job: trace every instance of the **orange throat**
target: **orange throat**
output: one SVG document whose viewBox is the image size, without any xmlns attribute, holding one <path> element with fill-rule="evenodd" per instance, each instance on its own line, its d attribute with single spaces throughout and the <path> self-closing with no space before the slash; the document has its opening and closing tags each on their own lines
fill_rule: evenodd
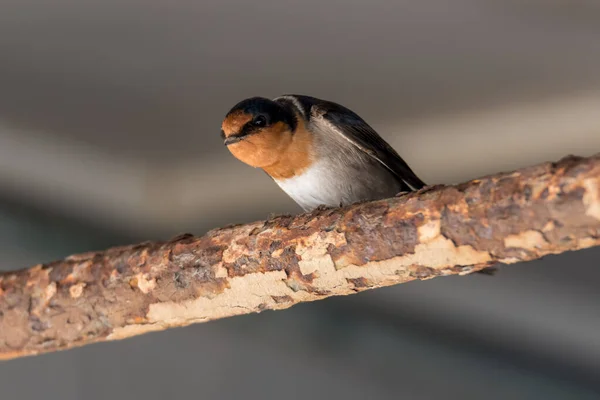
<svg viewBox="0 0 600 400">
<path fill-rule="evenodd" d="M 261 168 L 274 179 L 279 180 L 291 178 L 301 174 L 312 164 L 314 139 L 312 134 L 307 131 L 302 119 L 298 118 L 298 124 L 293 134 L 289 129 L 288 125 L 283 122 L 278 122 L 237 142 L 229 145 L 228 150 L 239 160 L 255 168 Z M 226 137 L 233 135 L 241 130 L 244 125 L 252 118 L 248 114 L 238 113 L 232 115 L 225 120 L 222 126 L 223 131 Z"/>
<path fill-rule="evenodd" d="M 274 163 L 262 169 L 274 179 L 279 180 L 288 179 L 301 174 L 308 169 L 313 162 L 313 151 L 314 139 L 312 134 L 306 130 L 303 123 L 299 121 L 296 131 L 292 136 L 289 145 L 283 150 L 275 163 Z"/>
</svg>

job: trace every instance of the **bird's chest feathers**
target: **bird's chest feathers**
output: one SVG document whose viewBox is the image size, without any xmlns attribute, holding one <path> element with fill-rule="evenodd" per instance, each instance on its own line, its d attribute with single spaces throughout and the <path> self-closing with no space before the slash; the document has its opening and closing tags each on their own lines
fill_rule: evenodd
<svg viewBox="0 0 600 400">
<path fill-rule="evenodd" d="M 346 179 L 349 177 L 329 162 L 321 161 L 313 164 L 301 174 L 285 179 L 275 179 L 275 181 L 283 191 L 287 193 L 293 200 L 306 210 L 308 210 L 323 204 L 333 206 L 337 206 L 346 199 L 347 190 L 352 184 Z"/>
<path fill-rule="evenodd" d="M 303 124 L 300 124 L 294 134 L 290 144 L 281 154 L 277 162 L 267 167 L 263 167 L 263 170 L 269 174 L 274 180 L 281 180 L 290 179 L 299 176 L 309 169 L 314 162 L 315 155 L 313 149 L 314 140 L 313 135 L 306 130 Z"/>
</svg>

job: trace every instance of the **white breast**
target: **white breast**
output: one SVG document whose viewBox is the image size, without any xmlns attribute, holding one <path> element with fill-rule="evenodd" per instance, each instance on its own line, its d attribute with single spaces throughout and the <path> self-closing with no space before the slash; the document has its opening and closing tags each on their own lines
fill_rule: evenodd
<svg viewBox="0 0 600 400">
<path fill-rule="evenodd" d="M 362 201 L 390 197 L 401 191 L 399 184 L 388 171 L 376 163 L 361 163 L 360 168 L 345 165 L 334 159 L 326 159 L 315 163 L 302 174 L 288 179 L 275 181 L 288 195 L 307 212 L 321 205 L 336 207 Z"/>
<path fill-rule="evenodd" d="M 301 175 L 296 176 L 288 179 L 279 180 L 275 180 L 282 190 L 286 192 L 289 196 L 305 210 L 311 210 L 321 205 L 336 206 L 340 206 L 340 189 L 335 182 L 334 172 L 322 162 L 315 163 Z"/>
</svg>

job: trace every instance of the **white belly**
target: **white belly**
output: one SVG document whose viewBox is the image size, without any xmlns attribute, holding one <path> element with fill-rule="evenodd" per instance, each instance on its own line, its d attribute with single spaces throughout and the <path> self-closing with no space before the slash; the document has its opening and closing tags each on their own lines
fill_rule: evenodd
<svg viewBox="0 0 600 400">
<path fill-rule="evenodd" d="M 316 163 L 307 170 L 301 175 L 282 180 L 275 180 L 282 190 L 286 192 L 289 196 L 305 210 L 311 210 L 321 205 L 336 206 L 340 205 L 339 199 L 340 195 L 338 187 L 332 180 L 332 172 L 322 163 Z"/>
<path fill-rule="evenodd" d="M 399 185 L 386 170 L 379 168 L 366 168 L 361 170 L 336 167 L 332 163 L 322 162 L 317 162 L 302 174 L 288 179 L 275 181 L 288 195 L 306 211 L 311 210 L 321 205 L 336 207 L 362 201 L 393 196 L 400 191 Z"/>
</svg>

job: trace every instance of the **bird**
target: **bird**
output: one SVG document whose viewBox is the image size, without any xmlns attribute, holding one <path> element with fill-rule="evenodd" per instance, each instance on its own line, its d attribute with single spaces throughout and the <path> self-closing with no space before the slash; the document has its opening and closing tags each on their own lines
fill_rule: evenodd
<svg viewBox="0 0 600 400">
<path fill-rule="evenodd" d="M 221 136 L 229 152 L 240 161 L 252 167 L 262 169 L 293 200 L 306 212 L 322 207 L 340 207 L 357 203 L 382 199 L 421 189 L 427 186 L 400 156 L 369 124 L 353 111 L 335 102 L 304 95 L 287 94 L 271 99 L 264 97 L 249 97 L 235 104 L 226 114 L 221 125 Z"/>
</svg>

